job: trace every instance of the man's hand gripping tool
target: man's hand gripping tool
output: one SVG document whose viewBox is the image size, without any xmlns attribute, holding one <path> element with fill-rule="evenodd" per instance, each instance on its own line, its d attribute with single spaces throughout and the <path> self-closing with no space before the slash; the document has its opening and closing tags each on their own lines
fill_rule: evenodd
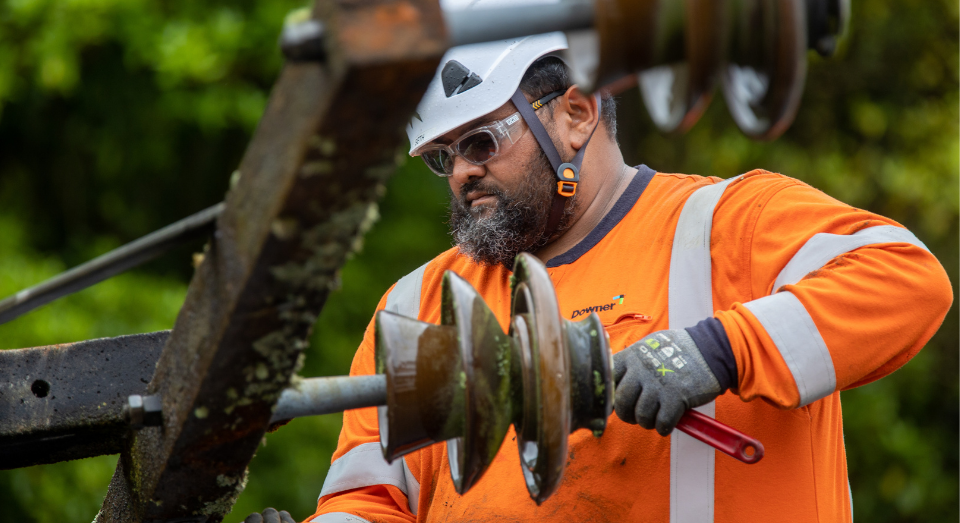
<svg viewBox="0 0 960 523">
<path fill-rule="evenodd" d="M 273 422 L 293 417 L 374 405 L 379 406 L 380 442 L 388 462 L 436 442 L 446 442 L 452 478 L 457 491 L 462 494 L 476 484 L 496 456 L 511 424 L 515 427 L 522 470 L 529 493 L 539 505 L 559 486 L 567 458 L 567 436 L 581 427 L 600 437 L 612 412 L 614 388 L 609 339 L 596 313 L 576 322 L 562 319 L 553 285 L 542 262 L 527 253 L 517 256 L 512 283 L 510 332 L 504 333 L 493 313 L 470 283 L 448 270 L 442 280 L 441 324 L 435 325 L 383 310 L 376 314 L 376 376 L 304 379 L 299 389 L 288 389 L 280 399 Z M 744 463 L 756 463 L 764 456 L 761 442 L 692 409 L 685 414 L 676 428 Z M 351 387 L 356 391 L 351 401 L 332 401 L 332 395 Z"/>
</svg>

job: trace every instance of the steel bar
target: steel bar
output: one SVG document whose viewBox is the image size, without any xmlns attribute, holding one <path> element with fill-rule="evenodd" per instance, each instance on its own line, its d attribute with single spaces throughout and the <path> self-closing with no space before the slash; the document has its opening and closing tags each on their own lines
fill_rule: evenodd
<svg viewBox="0 0 960 523">
<path fill-rule="evenodd" d="M 152 333 L 124 336 L 42 347 L 0 351 L 0 469 L 9 469 L 121 452 L 129 432 L 129 425 L 122 410 L 130 395 L 143 394 L 154 372 L 155 364 L 170 331 Z"/>
<path fill-rule="evenodd" d="M 132 402 L 159 401 L 157 396 L 143 396 L 170 331 L 89 340 L 82 342 L 31 348 L 0 351 L 0 470 L 119 453 L 130 430 L 157 424 L 143 419 L 143 408 L 136 419 L 129 419 L 123 410 Z M 386 379 L 384 375 L 344 376 L 299 379 L 296 386 L 283 390 L 270 423 L 306 416 L 319 415 L 386 404 Z"/>
<path fill-rule="evenodd" d="M 13 320 L 17 317 L 54 300 L 86 288 L 153 259 L 189 241 L 210 233 L 214 227 L 216 220 L 223 210 L 224 204 L 220 203 L 174 223 L 71 269 L 39 284 L 16 293 L 0 302 L 0 324 Z"/>
<path fill-rule="evenodd" d="M 272 409 L 298 367 L 299 358 L 330 289 L 336 285 L 338 271 L 377 216 L 376 202 L 384 192 L 383 182 L 395 171 L 397 152 L 404 140 L 403 131 L 447 48 L 442 18 L 437 0 L 318 0 L 313 13 L 329 30 L 327 62 L 287 63 L 274 87 L 268 105 L 241 162 L 239 180 L 231 190 L 208 251 L 197 270 L 147 392 L 162 396 L 164 427 L 147 427 L 137 432 L 123 452 L 97 522 L 221 521 L 245 486 L 247 467 L 269 424 Z"/>
<path fill-rule="evenodd" d="M 296 386 L 283 391 L 271 419 L 271 423 L 293 419 L 297 417 L 328 414 L 353 409 L 374 406 L 385 405 L 387 397 L 387 383 L 384 374 L 365 376 L 345 376 L 302 379 Z"/>
<path fill-rule="evenodd" d="M 592 0 L 562 0 L 558 2 L 528 5 L 467 9 L 445 9 L 443 13 L 451 45 L 460 45 L 512 38 L 557 31 L 570 31 L 592 28 L 594 21 L 594 4 Z"/>
</svg>

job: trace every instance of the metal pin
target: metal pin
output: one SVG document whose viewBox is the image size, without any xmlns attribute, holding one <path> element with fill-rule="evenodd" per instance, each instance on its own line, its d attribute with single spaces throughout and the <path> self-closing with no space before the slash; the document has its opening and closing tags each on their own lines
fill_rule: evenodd
<svg viewBox="0 0 960 523">
<path fill-rule="evenodd" d="M 215 205 L 102 255 L 39 284 L 16 293 L 0 302 L 0 324 L 10 321 L 21 315 L 52 301 L 72 293 L 77 292 L 153 259 L 187 242 L 210 232 L 224 208 L 224 203 Z"/>
</svg>

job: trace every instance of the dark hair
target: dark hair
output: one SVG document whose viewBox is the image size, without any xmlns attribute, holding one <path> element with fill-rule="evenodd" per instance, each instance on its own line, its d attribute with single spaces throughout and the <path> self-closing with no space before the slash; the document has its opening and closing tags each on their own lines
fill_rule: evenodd
<svg viewBox="0 0 960 523">
<path fill-rule="evenodd" d="M 537 61 L 528 68 L 521 80 L 520 87 L 524 92 L 536 99 L 557 90 L 566 90 L 572 85 L 570 70 L 562 60 L 553 56 L 548 56 Z M 617 128 L 616 115 L 616 100 L 609 93 L 602 93 L 601 119 L 611 137 L 615 137 Z"/>
</svg>

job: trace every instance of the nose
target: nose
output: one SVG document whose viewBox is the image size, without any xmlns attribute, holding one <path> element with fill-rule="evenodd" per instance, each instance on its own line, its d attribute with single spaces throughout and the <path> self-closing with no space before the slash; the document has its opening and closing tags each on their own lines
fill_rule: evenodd
<svg viewBox="0 0 960 523">
<path fill-rule="evenodd" d="M 484 176 L 486 172 L 484 166 L 473 165 L 458 155 L 454 159 L 453 173 L 448 179 L 454 194 L 459 194 L 459 188 L 467 183 Z"/>
</svg>

